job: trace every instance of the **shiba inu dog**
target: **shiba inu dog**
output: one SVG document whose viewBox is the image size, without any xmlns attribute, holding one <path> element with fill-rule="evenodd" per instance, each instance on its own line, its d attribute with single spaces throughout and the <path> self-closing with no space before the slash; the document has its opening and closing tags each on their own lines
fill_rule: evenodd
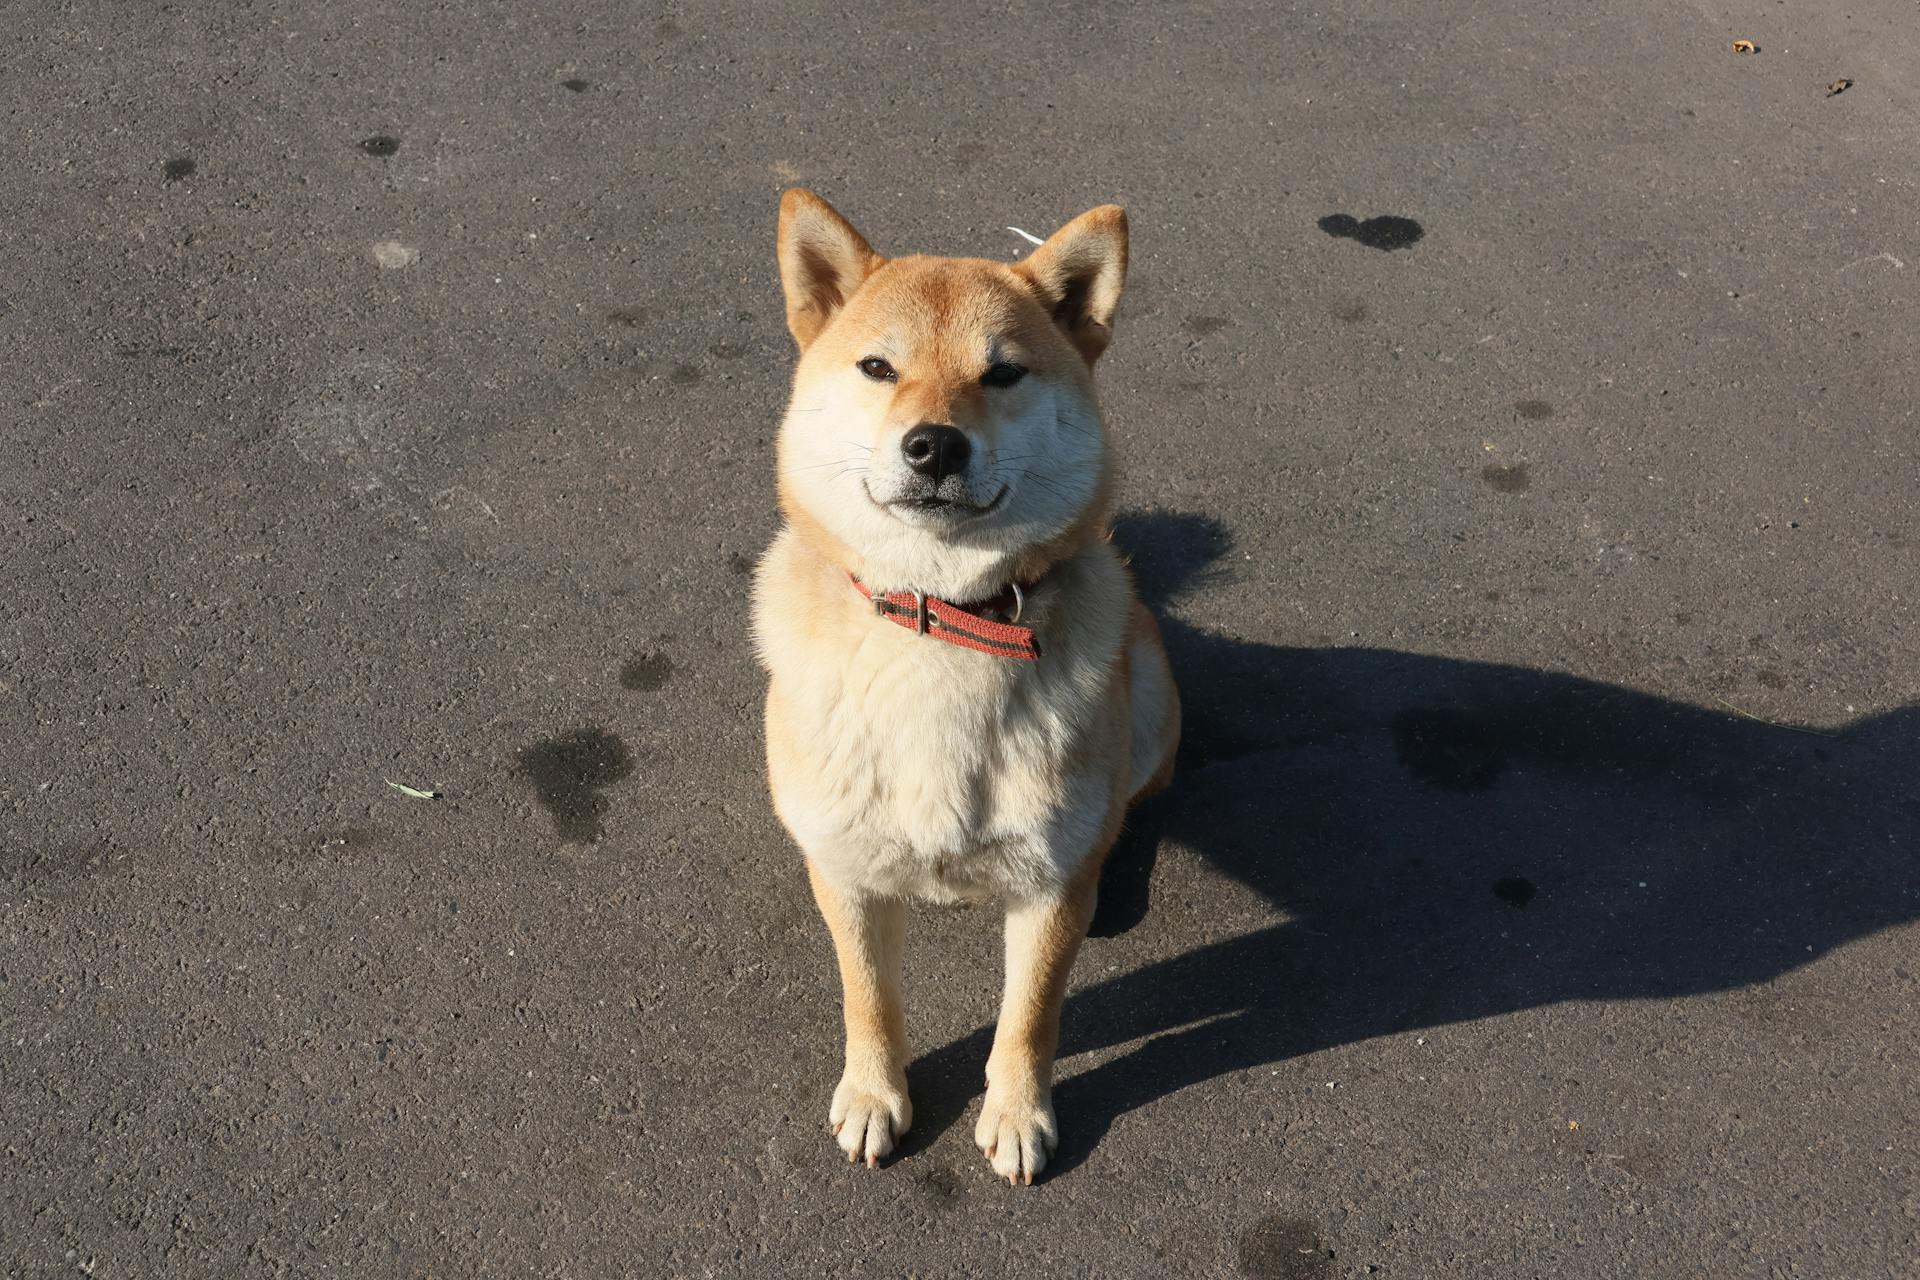
<svg viewBox="0 0 1920 1280">
<path fill-rule="evenodd" d="M 1050 1091 L 1062 996 L 1094 906 L 1098 873 L 1130 803 L 1169 781 L 1179 732 L 1179 702 L 1158 630 L 1108 538 L 1115 479 L 1090 375 L 1108 340 L 1128 261 L 1127 219 L 1114 205 L 1083 213 L 1018 264 L 916 255 L 887 260 L 817 195 L 794 188 L 782 197 L 777 242 L 788 326 L 801 352 L 776 454 L 783 527 L 757 569 L 753 614 L 759 655 L 771 678 L 765 714 L 769 780 L 776 812 L 805 855 L 813 891 L 836 948 L 844 998 L 845 1064 L 828 1116 L 847 1158 L 877 1166 L 912 1122 L 900 967 L 908 899 L 1000 901 L 1005 907 L 1005 987 L 975 1139 L 999 1176 L 1031 1184 L 1058 1142 Z"/>
</svg>

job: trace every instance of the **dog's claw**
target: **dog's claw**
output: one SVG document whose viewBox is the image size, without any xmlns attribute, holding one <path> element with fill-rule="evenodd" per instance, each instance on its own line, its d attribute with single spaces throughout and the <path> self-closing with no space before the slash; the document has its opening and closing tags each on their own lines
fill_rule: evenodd
<svg viewBox="0 0 1920 1280">
<path fill-rule="evenodd" d="M 905 1133 L 911 1122 L 911 1105 L 906 1093 L 904 1079 L 876 1081 L 848 1074 L 836 1091 L 830 1110 L 830 1119 L 837 1144 L 845 1151 L 850 1164 L 866 1163 L 867 1167 L 877 1169 L 880 1161 L 893 1151 L 900 1135 Z"/>
<path fill-rule="evenodd" d="M 1043 1090 L 1035 1088 L 1017 1091 L 990 1086 L 975 1133 L 976 1143 L 989 1161 L 996 1175 L 1006 1178 L 1010 1186 L 1032 1185 L 1036 1175 L 1044 1169 L 1057 1144 L 1057 1128 L 1050 1101 Z"/>
</svg>

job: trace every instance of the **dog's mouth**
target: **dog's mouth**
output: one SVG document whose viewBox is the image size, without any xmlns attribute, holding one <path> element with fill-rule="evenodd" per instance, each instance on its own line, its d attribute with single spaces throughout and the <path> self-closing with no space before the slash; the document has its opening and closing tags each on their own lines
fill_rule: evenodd
<svg viewBox="0 0 1920 1280">
<path fill-rule="evenodd" d="M 1004 486 L 985 504 L 968 503 L 957 497 L 943 497 L 937 491 L 913 494 L 884 502 L 874 499 L 870 489 L 867 493 L 868 498 L 883 509 L 896 513 L 910 513 L 921 517 L 946 515 L 958 519 L 967 520 L 979 518 L 992 513 L 1002 505 L 1010 493 L 1010 486 Z"/>
</svg>

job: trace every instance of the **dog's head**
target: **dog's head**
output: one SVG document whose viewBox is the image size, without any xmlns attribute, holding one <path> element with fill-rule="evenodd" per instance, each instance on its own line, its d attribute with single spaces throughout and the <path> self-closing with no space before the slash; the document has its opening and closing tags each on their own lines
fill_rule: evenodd
<svg viewBox="0 0 1920 1280">
<path fill-rule="evenodd" d="M 1127 265 L 1125 212 L 1111 205 L 1082 214 L 1019 263 L 921 256 L 885 259 L 829 205 L 808 191 L 793 189 L 781 201 L 778 250 L 789 327 L 801 351 L 778 451 L 780 495 L 787 517 L 806 532 L 827 536 L 854 571 L 878 589 L 917 589 L 963 601 L 993 593 L 1014 577 L 1030 577 L 1104 528 L 1109 500 L 1107 451 L 1090 369 L 1107 344 Z"/>
</svg>

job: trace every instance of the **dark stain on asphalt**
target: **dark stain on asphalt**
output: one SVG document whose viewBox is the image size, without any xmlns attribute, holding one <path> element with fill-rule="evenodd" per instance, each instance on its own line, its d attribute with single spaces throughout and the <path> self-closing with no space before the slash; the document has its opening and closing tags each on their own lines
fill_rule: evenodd
<svg viewBox="0 0 1920 1280">
<path fill-rule="evenodd" d="M 1414 219 L 1399 216 L 1385 215 L 1359 220 L 1347 214 L 1332 214 L 1319 219 L 1317 226 L 1329 236 L 1351 239 L 1369 248 L 1385 251 L 1409 248 L 1423 238 L 1425 233 L 1422 225 Z"/>
<path fill-rule="evenodd" d="M 1529 420 L 1542 420 L 1550 418 L 1554 415 L 1554 408 L 1549 402 L 1537 399 L 1524 399 L 1515 403 L 1514 408 L 1521 418 Z"/>
<path fill-rule="evenodd" d="M 1365 303 L 1356 302 L 1339 308 L 1334 314 L 1341 322 L 1350 324 L 1362 322 L 1369 318 L 1370 313 L 1369 309 Z"/>
<path fill-rule="evenodd" d="M 182 180 L 196 173 L 197 165 L 192 158 L 185 156 L 174 156 L 165 160 L 162 166 L 164 183 L 171 184 Z"/>
<path fill-rule="evenodd" d="M 1760 670 L 1755 677 L 1758 683 L 1767 688 L 1777 690 L 1784 689 L 1787 684 L 1786 678 L 1778 672 L 1771 670 Z"/>
<path fill-rule="evenodd" d="M 1468 792 L 1489 790 L 1509 762 L 1509 746 L 1499 728 L 1461 711 L 1439 708 L 1411 708 L 1397 713 L 1390 724 L 1399 763 L 1423 783 L 1443 790 Z"/>
<path fill-rule="evenodd" d="M 1489 465 L 1483 468 L 1480 474 L 1484 482 L 1501 493 L 1523 493 L 1531 486 L 1527 463 L 1519 463 L 1507 466 Z"/>
<path fill-rule="evenodd" d="M 1681 611 L 1673 614 L 1673 621 L 1678 625 L 1684 626 L 1691 625 L 1694 621 L 1694 616 L 1691 612 Z"/>
<path fill-rule="evenodd" d="M 388 135 L 373 135 L 362 140 L 358 145 L 361 150 L 368 155 L 378 158 L 386 158 L 396 154 L 401 147 L 398 139 Z"/>
<path fill-rule="evenodd" d="M 1668 1161 L 1658 1149 L 1646 1147 L 1628 1151 L 1619 1162 L 1621 1170 L 1639 1182 L 1649 1183 L 1660 1180 L 1667 1170 Z"/>
<path fill-rule="evenodd" d="M 976 142 L 969 142 L 958 145 L 953 152 L 953 164 L 957 170 L 964 171 L 972 167 L 988 155 L 989 149 L 986 145 Z"/>
<path fill-rule="evenodd" d="M 1206 315 L 1195 315 L 1187 318 L 1184 327 L 1189 333 L 1197 337 L 1206 337 L 1230 327 L 1232 322 L 1226 318 Z"/>
<path fill-rule="evenodd" d="M 713 343 L 708 347 L 708 353 L 716 358 L 724 360 L 732 360 L 740 358 L 746 354 L 747 349 L 744 343 L 726 340 L 721 340 Z"/>
<path fill-rule="evenodd" d="M 619 327 L 638 328 L 649 319 L 648 308 L 636 306 L 609 309 L 606 315 L 608 322 Z"/>
<path fill-rule="evenodd" d="M 957 1171 L 947 1166 L 934 1166 L 917 1171 L 913 1178 L 916 1188 L 936 1210 L 946 1211 L 955 1208 L 964 1197 L 964 1183 Z"/>
<path fill-rule="evenodd" d="M 48 851 L 22 851 L 12 867 L 14 877 L 23 882 L 58 880 L 83 880 L 97 877 L 106 869 L 111 853 L 110 845 L 103 841 L 83 841 L 56 846 Z"/>
<path fill-rule="evenodd" d="M 1243 1231 L 1238 1238 L 1238 1260 L 1243 1274 L 1256 1280 L 1299 1280 L 1326 1275 L 1335 1259 L 1334 1251 L 1326 1245 L 1324 1237 L 1317 1225 L 1307 1219 L 1276 1214 L 1261 1219 Z"/>
<path fill-rule="evenodd" d="M 599 838 L 608 801 L 600 792 L 633 773 L 632 754 L 619 736 L 590 725 L 534 744 L 519 752 L 520 771 L 533 783 L 540 803 L 550 812 L 563 842 L 588 844 Z"/>
<path fill-rule="evenodd" d="M 673 18 L 664 18 L 655 25 L 654 32 L 655 37 L 663 42 L 677 39 L 683 35 L 683 30 Z"/>
<path fill-rule="evenodd" d="M 1537 894 L 1537 888 L 1533 882 L 1523 877 L 1506 877 L 1495 881 L 1492 887 L 1493 895 L 1500 900 L 1516 908 L 1525 908 Z"/>
<path fill-rule="evenodd" d="M 674 665 L 668 655 L 662 653 L 650 652 L 631 657 L 622 665 L 619 676 L 619 685 L 628 690 L 648 692 L 661 688 L 670 680 Z"/>
<path fill-rule="evenodd" d="M 84 840 L 45 847 L 10 850 L 0 846 L 0 888 L 10 885 L 33 898 L 45 900 L 59 899 L 69 894 L 85 892 L 97 882 L 126 875 L 132 870 L 128 855 L 117 852 L 107 840 Z"/>
<path fill-rule="evenodd" d="M 737 551 L 728 553 L 726 564 L 729 571 L 736 576 L 746 576 L 752 573 L 756 563 L 753 558 Z"/>
<path fill-rule="evenodd" d="M 682 363 L 674 366 L 668 377 L 668 381 L 673 384 L 682 386 L 695 384 L 701 380 L 701 371 L 697 366 Z"/>
<path fill-rule="evenodd" d="M 582 78 L 569 78 L 561 82 L 563 88 L 577 94 L 586 92 L 591 86 L 591 82 Z"/>
</svg>

